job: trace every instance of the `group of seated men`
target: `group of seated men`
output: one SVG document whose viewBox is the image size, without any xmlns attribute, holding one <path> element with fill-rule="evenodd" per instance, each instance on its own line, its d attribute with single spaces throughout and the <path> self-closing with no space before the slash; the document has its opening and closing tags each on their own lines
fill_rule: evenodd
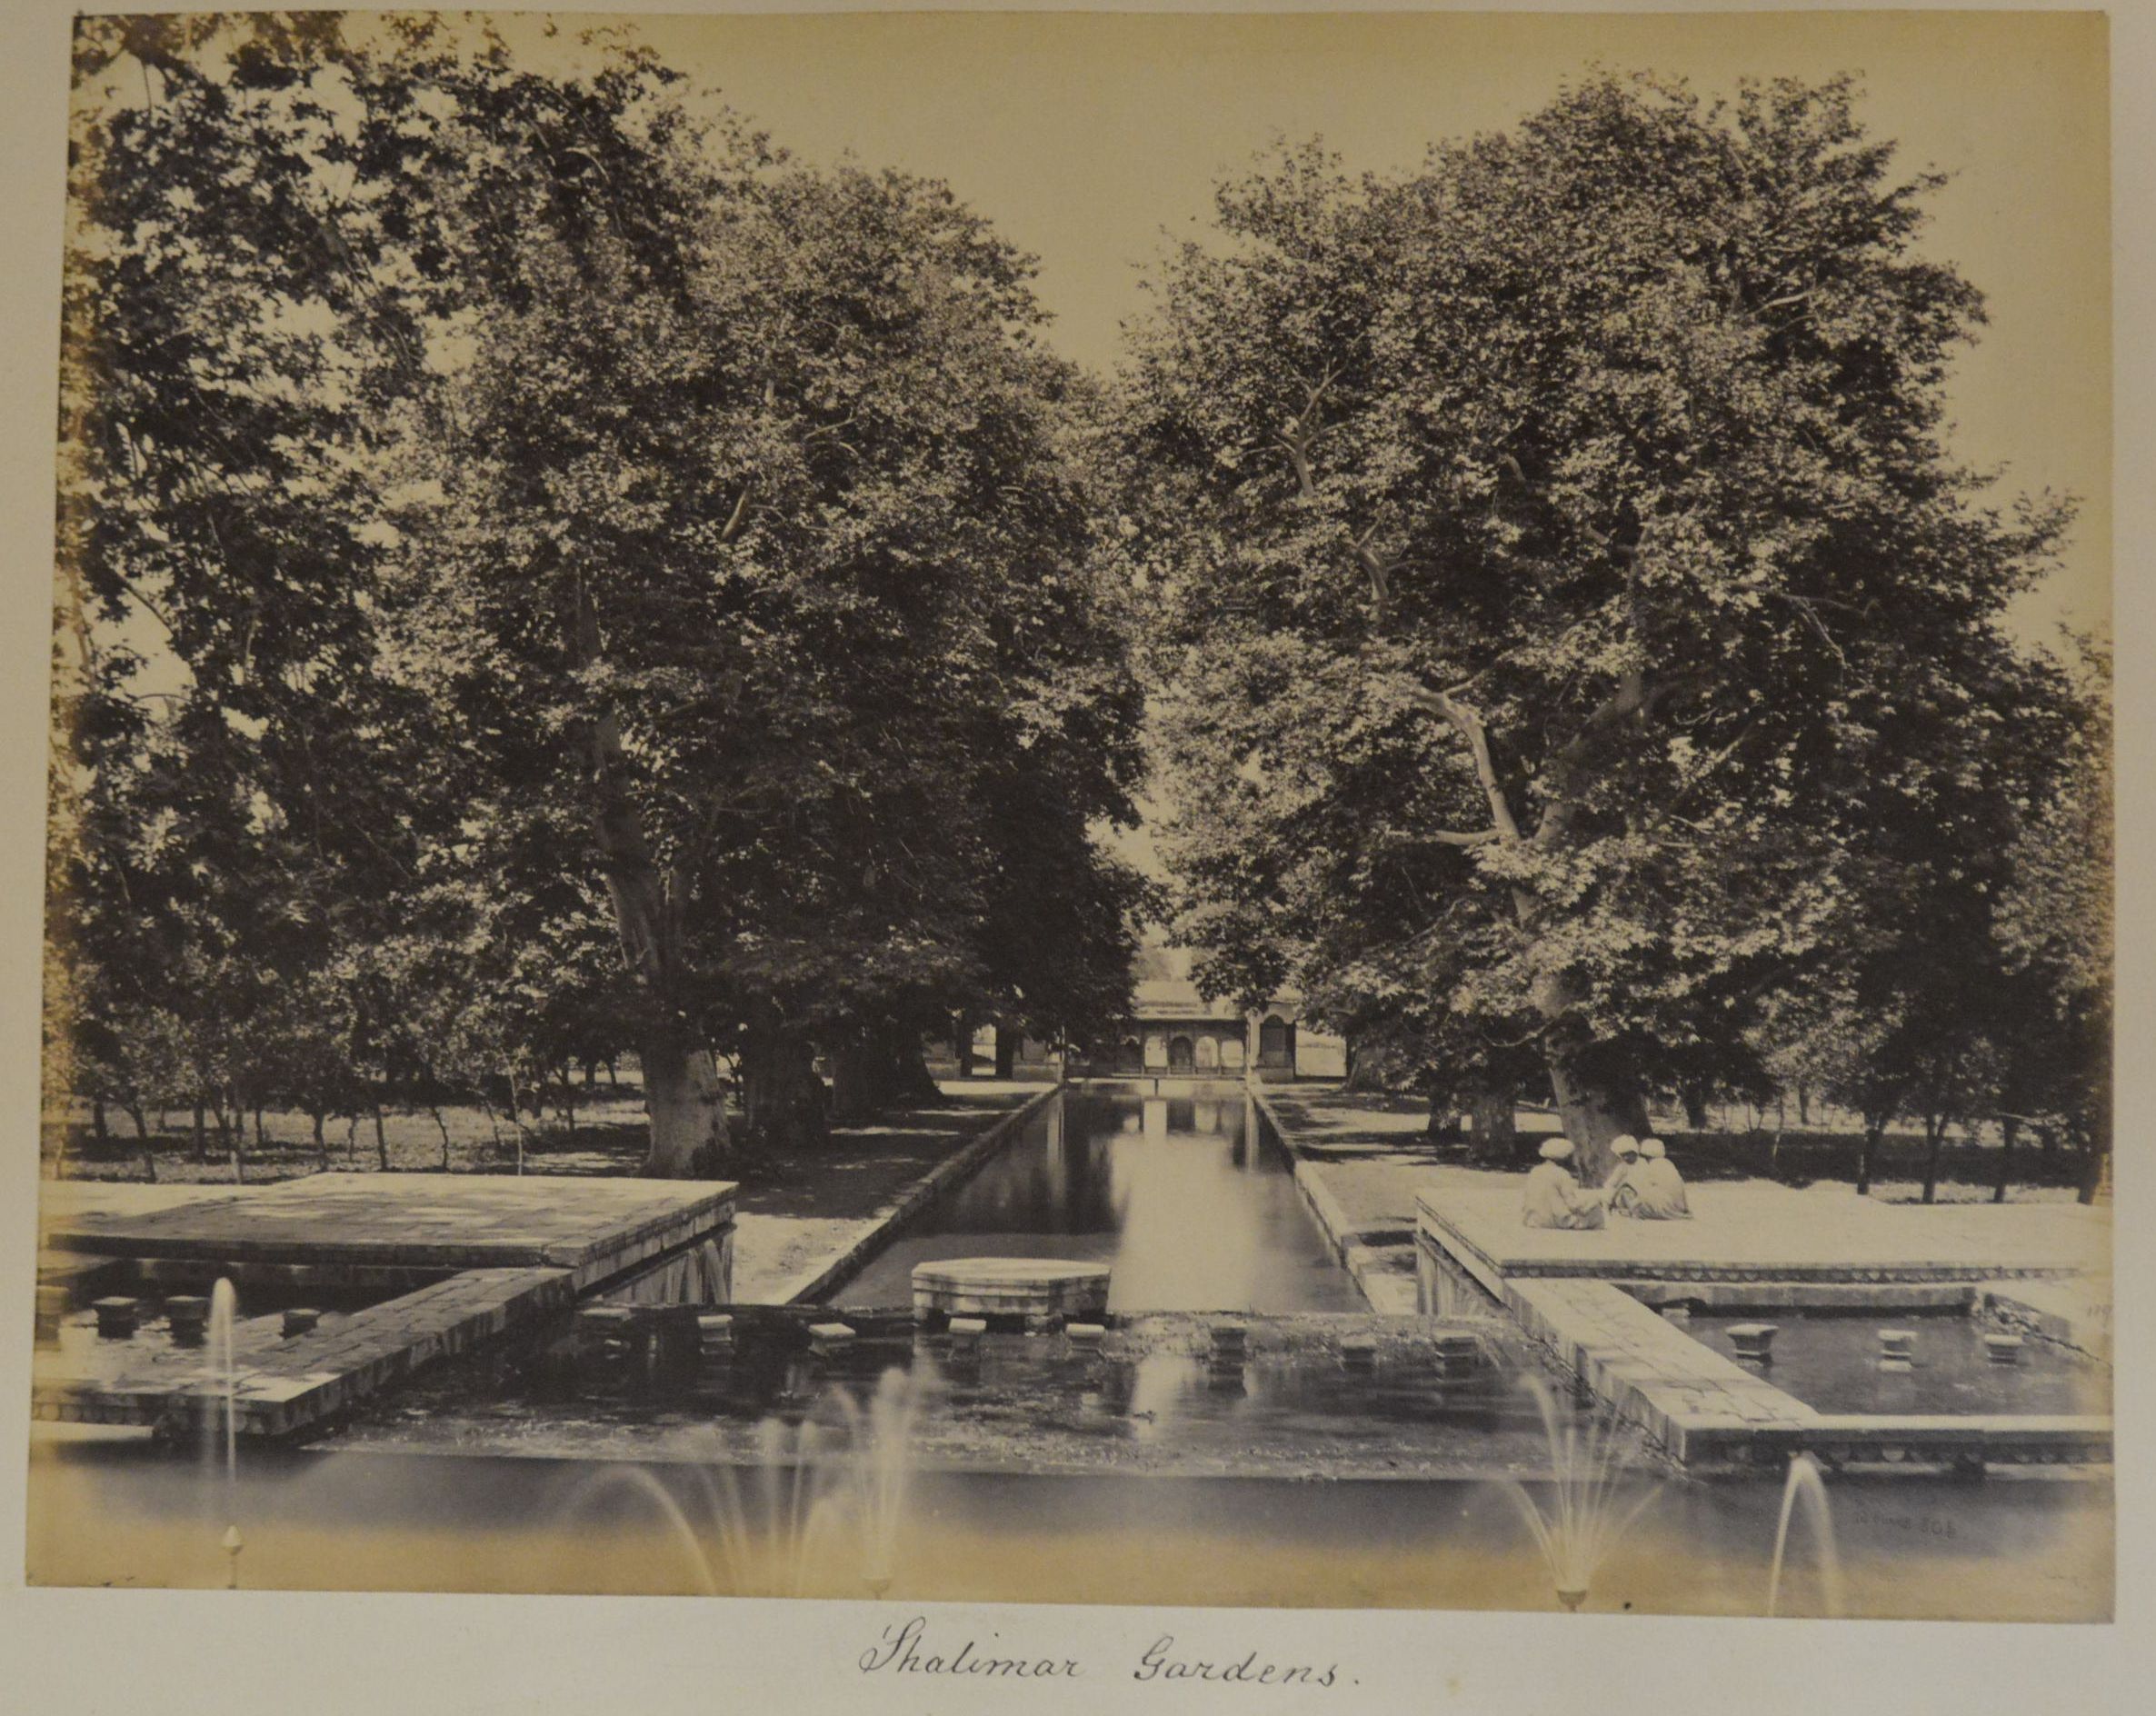
<svg viewBox="0 0 2156 1716">
<path fill-rule="evenodd" d="M 1524 1190 L 1523 1222 L 1529 1227 L 1573 1230 L 1602 1229 L 1610 1212 L 1640 1220 L 1689 1219 L 1690 1213 L 1684 1182 L 1661 1140 L 1651 1137 L 1642 1142 L 1628 1134 L 1613 1140 L 1614 1166 L 1600 1188 L 1583 1190 L 1570 1168 L 1574 1148 L 1562 1135 L 1551 1138 L 1540 1147 L 1541 1163 L 1530 1172 Z"/>
</svg>

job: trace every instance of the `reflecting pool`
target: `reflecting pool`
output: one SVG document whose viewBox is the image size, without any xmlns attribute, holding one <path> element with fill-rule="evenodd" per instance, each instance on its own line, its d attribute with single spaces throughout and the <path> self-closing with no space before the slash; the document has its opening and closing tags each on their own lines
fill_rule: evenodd
<svg viewBox="0 0 2156 1716">
<path fill-rule="evenodd" d="M 1268 1313 L 1367 1310 L 1365 1302 L 1301 1200 L 1289 1156 L 1242 1086 L 1194 1084 L 1165 1096 L 1072 1090 L 1043 1108 L 1013 1142 L 833 1297 L 845 1309 L 910 1306 L 912 1269 L 923 1261 L 976 1256 L 1046 1256 L 1110 1265 L 1110 1311 L 1245 1311 Z"/>
</svg>

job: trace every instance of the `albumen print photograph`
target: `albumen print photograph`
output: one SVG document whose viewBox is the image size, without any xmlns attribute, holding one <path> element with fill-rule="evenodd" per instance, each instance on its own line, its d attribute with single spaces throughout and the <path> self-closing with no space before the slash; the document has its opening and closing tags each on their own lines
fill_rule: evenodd
<svg viewBox="0 0 2156 1716">
<path fill-rule="evenodd" d="M 33 1585 L 876 1599 L 897 1618 L 940 1601 L 2088 1622 L 2112 1617 L 2111 266 L 2107 22 L 2100 14 L 613 15 L 301 12 L 81 16 L 74 31 L 60 331 L 40 1166 L 25 1565 Z M 930 1630 L 893 1625 L 863 1671 L 1004 1672 L 946 1662 Z"/>
</svg>

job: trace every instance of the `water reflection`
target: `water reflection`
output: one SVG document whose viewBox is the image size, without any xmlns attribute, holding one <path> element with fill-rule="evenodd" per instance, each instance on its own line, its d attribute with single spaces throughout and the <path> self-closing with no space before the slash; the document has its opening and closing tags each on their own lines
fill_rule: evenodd
<svg viewBox="0 0 2156 1716">
<path fill-rule="evenodd" d="M 1014 1142 L 928 1218 L 929 1226 L 893 1245 L 833 1302 L 848 1309 L 910 1305 L 912 1268 L 922 1261 L 967 1256 L 1051 1256 L 1108 1263 L 1113 1271 L 1110 1310 L 1361 1311 L 1367 1308 L 1303 1206 L 1293 1183 L 1291 1161 L 1252 1102 L 1239 1092 L 1170 1097 L 1068 1092 L 1049 1104 Z"/>
</svg>

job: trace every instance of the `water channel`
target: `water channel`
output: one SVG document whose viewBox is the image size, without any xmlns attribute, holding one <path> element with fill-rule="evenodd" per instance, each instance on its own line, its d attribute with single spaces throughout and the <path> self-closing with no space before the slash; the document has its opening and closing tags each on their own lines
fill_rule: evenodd
<svg viewBox="0 0 2156 1716">
<path fill-rule="evenodd" d="M 1294 1183 L 1292 1160 L 1242 1086 L 1175 1082 L 1168 1094 L 1073 1089 L 1036 1113 L 1016 1139 L 834 1297 L 843 1310 L 910 1306 L 912 1270 L 921 1262 L 972 1256 L 1046 1256 L 1110 1265 L 1110 1311 L 1363 1312 L 1369 1308 L 1303 1204 Z"/>
</svg>

